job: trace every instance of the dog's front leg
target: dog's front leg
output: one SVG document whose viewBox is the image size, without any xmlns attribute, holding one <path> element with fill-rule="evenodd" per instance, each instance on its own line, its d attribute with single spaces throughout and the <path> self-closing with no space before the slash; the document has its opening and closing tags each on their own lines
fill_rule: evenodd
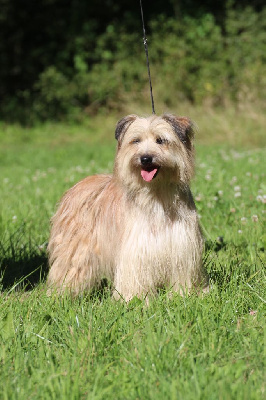
<svg viewBox="0 0 266 400">
<path fill-rule="evenodd" d="M 149 296 L 154 295 L 154 290 L 153 285 L 150 281 L 149 276 L 144 270 L 139 262 L 133 262 L 129 259 L 127 263 L 118 265 L 116 271 L 114 282 L 114 288 L 113 297 L 117 300 L 123 300 L 127 302 L 131 300 L 135 296 L 141 299 L 145 299 Z"/>
</svg>

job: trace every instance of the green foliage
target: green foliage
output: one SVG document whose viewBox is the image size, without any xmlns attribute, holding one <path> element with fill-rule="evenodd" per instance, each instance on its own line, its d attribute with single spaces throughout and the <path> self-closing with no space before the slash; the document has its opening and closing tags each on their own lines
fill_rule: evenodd
<svg viewBox="0 0 266 400">
<path fill-rule="evenodd" d="M 200 19 L 185 18 L 181 24 L 174 20 L 168 20 L 162 19 L 155 24 L 152 50 L 156 51 L 154 58 L 162 61 L 156 64 L 155 75 L 156 82 L 159 81 L 158 86 L 159 96 L 167 105 L 171 106 L 176 103 L 177 99 L 181 100 L 189 100 L 196 103 L 200 103 L 204 100 L 209 99 L 217 103 L 222 99 L 224 87 L 226 80 L 226 74 L 223 39 L 220 27 L 216 24 L 212 15 L 205 15 Z"/>
<path fill-rule="evenodd" d="M 195 104 L 224 105 L 233 102 L 240 106 L 247 103 L 265 104 L 266 94 L 266 58 L 265 54 L 266 38 L 266 8 L 258 11 L 250 6 L 240 8 L 226 1 L 222 20 L 217 17 L 215 12 L 200 12 L 196 15 L 192 13 L 179 14 L 179 7 L 175 7 L 176 17 L 159 14 L 151 19 L 148 29 L 148 39 L 152 79 L 156 104 L 160 103 L 167 107 L 173 107 L 178 102 L 189 101 Z M 29 122 L 36 120 L 59 119 L 68 116 L 73 119 L 84 111 L 94 113 L 103 108 L 107 110 L 122 110 L 125 104 L 132 102 L 142 104 L 149 101 L 149 90 L 144 49 L 141 40 L 141 25 L 136 26 L 132 19 L 126 17 L 124 21 L 109 20 L 105 27 L 99 30 L 96 21 L 92 20 L 88 23 L 83 22 L 79 31 L 73 31 L 76 22 L 72 21 L 71 26 L 73 39 L 67 43 L 52 60 L 43 63 L 43 70 L 36 76 L 33 84 L 25 84 L 23 89 L 17 91 L 15 96 L 8 95 L 1 106 L 1 117 L 22 120 Z"/>
<path fill-rule="evenodd" d="M 238 102 L 255 102 L 260 99 L 265 102 L 266 96 L 266 54 L 265 50 L 266 44 L 266 8 L 260 13 L 254 13 L 251 7 L 248 7 L 240 13 L 235 10 L 229 10 L 225 26 L 226 34 L 225 46 L 226 46 L 227 81 L 230 91 L 231 97 Z"/>
<path fill-rule="evenodd" d="M 197 104 L 204 102 L 215 105 L 225 104 L 226 100 L 241 103 L 246 103 L 250 101 L 265 101 L 266 95 L 264 82 L 266 74 L 265 49 L 266 40 L 264 12 L 256 13 L 250 8 L 246 8 L 242 14 L 233 10 L 229 10 L 226 20 L 224 32 L 210 13 L 196 19 L 185 17 L 181 21 L 160 16 L 150 24 L 151 33 L 149 38 L 151 66 L 155 98 L 167 106 L 172 107 L 179 101 L 188 100 Z M 148 97 L 148 83 L 144 52 L 139 40 L 133 35 L 129 35 L 113 30 L 111 35 L 108 31 L 98 39 L 96 51 L 99 56 L 99 60 L 89 73 L 91 80 L 89 91 L 92 100 L 108 106 L 119 107 L 127 97 L 140 100 Z"/>
<path fill-rule="evenodd" d="M 37 115 L 44 119 L 47 118 L 58 118 L 63 115 L 68 114 L 74 106 L 74 98 L 76 89 L 72 83 L 67 78 L 64 74 L 59 71 L 53 66 L 46 69 L 40 76 L 38 81 L 35 86 L 35 88 L 39 93 L 39 95 L 34 103 L 33 108 Z"/>
</svg>

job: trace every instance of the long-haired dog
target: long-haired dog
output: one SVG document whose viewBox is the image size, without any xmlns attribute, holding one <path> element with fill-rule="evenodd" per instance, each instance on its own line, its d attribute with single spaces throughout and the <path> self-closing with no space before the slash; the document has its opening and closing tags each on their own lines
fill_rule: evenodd
<svg viewBox="0 0 266 400">
<path fill-rule="evenodd" d="M 194 170 L 193 127 L 189 119 L 166 114 L 160 117 L 154 115 L 147 118 L 141 118 L 135 115 L 129 115 L 118 122 L 115 134 L 118 143 L 113 175 L 99 175 L 87 177 L 66 192 L 52 221 L 52 229 L 48 248 L 51 266 L 48 278 L 49 288 L 61 291 L 66 289 L 75 295 L 85 290 L 90 290 L 98 286 L 104 277 L 112 282 L 115 298 L 122 298 L 128 302 L 133 296 L 143 297 L 156 293 L 159 288 L 165 287 L 181 293 L 197 288 L 206 288 L 208 284 L 207 275 L 202 265 L 203 240 L 193 199 L 189 185 Z"/>
</svg>

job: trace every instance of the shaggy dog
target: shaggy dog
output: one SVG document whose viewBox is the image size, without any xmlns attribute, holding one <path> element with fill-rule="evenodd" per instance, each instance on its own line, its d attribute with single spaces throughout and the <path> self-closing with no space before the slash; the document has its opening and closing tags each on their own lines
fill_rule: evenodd
<svg viewBox="0 0 266 400">
<path fill-rule="evenodd" d="M 207 288 L 208 282 L 207 275 L 202 265 L 203 240 L 193 199 L 189 185 L 194 170 L 193 129 L 191 121 L 187 118 L 166 114 L 159 117 L 154 115 L 147 118 L 141 118 L 135 115 L 129 115 L 118 122 L 115 134 L 118 143 L 113 175 L 99 175 L 87 177 L 66 192 L 52 221 L 52 229 L 48 248 L 51 266 L 48 278 L 49 287 L 58 291 L 68 290 L 75 295 L 83 291 L 89 291 L 99 285 L 102 279 L 106 278 L 112 282 L 115 298 L 123 298 L 126 302 L 136 295 L 141 298 L 156 293 L 159 288 L 164 287 L 180 293 L 197 288 Z"/>
</svg>

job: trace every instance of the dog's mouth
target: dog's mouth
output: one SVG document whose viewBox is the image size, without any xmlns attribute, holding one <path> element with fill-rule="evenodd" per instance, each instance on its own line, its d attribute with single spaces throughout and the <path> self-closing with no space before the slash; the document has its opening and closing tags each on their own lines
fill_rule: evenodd
<svg viewBox="0 0 266 400">
<path fill-rule="evenodd" d="M 156 166 L 152 166 L 148 167 L 142 167 L 141 170 L 141 175 L 144 181 L 149 182 L 153 180 L 157 175 L 160 167 Z"/>
</svg>

